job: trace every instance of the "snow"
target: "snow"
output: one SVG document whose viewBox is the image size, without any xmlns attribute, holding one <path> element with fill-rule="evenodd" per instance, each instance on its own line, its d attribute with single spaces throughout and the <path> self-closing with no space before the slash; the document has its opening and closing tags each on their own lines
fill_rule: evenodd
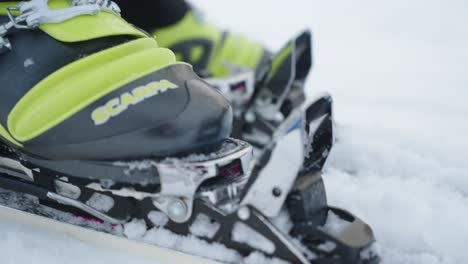
<svg viewBox="0 0 468 264">
<path fill-rule="evenodd" d="M 228 263 L 271 263 L 281 263 L 281 261 L 274 259 L 269 259 L 258 253 L 253 253 L 245 258 L 236 252 L 220 244 L 210 244 L 193 236 L 184 237 L 173 234 L 164 228 L 164 219 L 161 221 L 160 213 L 155 212 L 150 216 L 151 220 L 162 224 L 147 231 L 144 221 L 138 220 L 134 220 L 124 225 L 124 234 L 127 238 L 138 241 L 143 241 L 150 244 L 172 249 L 191 254 Z M 263 249 L 268 252 L 273 252 L 274 246 L 271 242 L 245 225 L 237 222 L 232 233 L 234 241 L 241 242 Z M 212 222 L 206 215 L 199 215 L 190 228 L 191 233 L 203 237 L 212 238 L 220 226 L 217 222 Z M 283 218 L 287 218 L 283 212 L 277 223 L 281 225 L 277 227 L 283 230 L 291 225 Z"/>
<path fill-rule="evenodd" d="M 273 253 L 275 249 L 274 244 L 265 237 L 248 226 L 239 222 L 234 225 L 232 232 L 234 242 L 238 242 L 243 243 L 248 245 L 262 250 L 268 253 Z"/>
<path fill-rule="evenodd" d="M 168 216 L 163 213 L 156 211 L 152 211 L 148 216 L 148 217 L 155 226 L 159 227 L 163 226 L 167 224 L 169 220 Z"/>
<path fill-rule="evenodd" d="M 349 210 L 370 224 L 376 235 L 384 264 L 457 264 L 468 263 L 466 244 L 468 240 L 468 162 L 467 116 L 468 47 L 468 4 L 462 0 L 412 0 L 377 1 L 369 0 L 345 1 L 292 0 L 287 2 L 266 0 L 208 1 L 196 0 L 196 4 L 207 13 L 209 18 L 219 24 L 265 43 L 273 49 L 278 49 L 291 34 L 309 26 L 314 32 L 315 67 L 309 83 L 311 98 L 326 90 L 334 96 L 337 123 L 338 141 L 331 154 L 324 176 L 330 203 Z M 100 248 L 95 248 L 63 236 L 48 234 L 9 222 L 0 221 L 0 247 L 2 254 L 2 263 L 145 263 L 139 260 Z M 168 240 L 164 230 L 155 229 L 142 236 L 145 240 L 173 246 L 178 243 L 195 251 L 204 247 L 197 241 L 182 242 L 177 240 Z M 260 263 L 261 256 L 252 256 L 245 262 Z"/>
<path fill-rule="evenodd" d="M 35 63 L 33 59 L 34 58 L 27 58 L 24 62 L 24 68 L 27 68 L 33 66 Z"/>
<path fill-rule="evenodd" d="M 237 252 L 228 249 L 222 245 L 218 244 L 209 245 L 207 242 L 200 240 L 194 237 L 183 237 L 175 235 L 166 229 L 158 228 L 153 228 L 147 232 L 141 237 L 138 239 L 147 243 L 161 246 L 167 248 L 182 250 L 183 252 L 200 256 L 208 256 L 212 259 L 223 261 L 229 263 L 239 263 L 242 258 Z"/>
<path fill-rule="evenodd" d="M 96 209 L 102 212 L 107 212 L 114 207 L 114 201 L 111 197 L 98 193 L 93 193 L 93 194 L 90 198 L 86 203 L 87 205 Z"/>
<path fill-rule="evenodd" d="M 133 240 L 140 240 L 140 238 L 144 236 L 147 231 L 146 223 L 142 220 L 134 219 L 132 221 L 125 224 L 124 227 L 124 233 L 125 237 L 126 237 Z"/>
<path fill-rule="evenodd" d="M 220 224 L 216 222 L 212 223 L 210 218 L 208 216 L 201 214 L 195 219 L 194 223 L 190 226 L 190 233 L 200 237 L 213 238 L 216 233 L 219 229 L 220 228 Z"/>
</svg>

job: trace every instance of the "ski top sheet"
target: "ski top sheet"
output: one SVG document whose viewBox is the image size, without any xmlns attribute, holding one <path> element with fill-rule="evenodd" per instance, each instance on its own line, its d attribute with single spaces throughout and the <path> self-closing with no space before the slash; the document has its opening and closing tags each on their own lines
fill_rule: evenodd
<svg viewBox="0 0 468 264">
<path fill-rule="evenodd" d="M 58 221 L 41 216 L 25 212 L 0 205 L 0 221 L 3 220 L 12 222 L 30 227 L 39 229 L 56 234 L 64 234 L 72 238 L 95 246 L 114 250 L 125 253 L 131 256 L 137 256 L 146 260 L 153 261 L 158 264 L 172 264 L 176 263 L 199 264 L 218 264 L 221 262 L 217 262 L 197 256 L 187 254 L 177 251 L 135 241 L 93 230 Z"/>
</svg>

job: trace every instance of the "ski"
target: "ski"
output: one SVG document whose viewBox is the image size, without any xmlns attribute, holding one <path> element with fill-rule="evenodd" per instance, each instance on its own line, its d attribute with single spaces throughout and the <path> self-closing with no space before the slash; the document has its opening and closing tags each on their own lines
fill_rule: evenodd
<svg viewBox="0 0 468 264">
<path fill-rule="evenodd" d="M 0 205 L 0 219 L 3 221 L 9 221 L 18 224 L 31 227 L 37 229 L 44 230 L 50 233 L 65 234 L 72 238 L 101 248 L 105 248 L 125 253 L 129 255 L 136 256 L 162 264 L 184 263 L 195 264 L 213 264 L 220 263 L 208 259 L 182 253 L 182 252 L 173 250 L 119 237 L 90 229 L 81 227 L 74 225 L 51 219 L 46 217 L 28 213 L 8 207 Z"/>
</svg>

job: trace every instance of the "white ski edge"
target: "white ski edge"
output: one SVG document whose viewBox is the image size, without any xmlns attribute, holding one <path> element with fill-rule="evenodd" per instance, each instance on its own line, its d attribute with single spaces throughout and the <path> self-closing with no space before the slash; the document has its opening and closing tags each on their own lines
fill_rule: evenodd
<svg viewBox="0 0 468 264">
<path fill-rule="evenodd" d="M 97 231 L 61 222 L 55 220 L 14 209 L 0 205 L 0 218 L 5 220 L 39 229 L 45 230 L 49 232 L 64 234 L 75 239 L 97 246 L 114 250 L 138 256 L 151 261 L 161 264 L 188 263 L 186 264 L 220 264 L 218 262 L 168 249 L 123 238 Z"/>
</svg>

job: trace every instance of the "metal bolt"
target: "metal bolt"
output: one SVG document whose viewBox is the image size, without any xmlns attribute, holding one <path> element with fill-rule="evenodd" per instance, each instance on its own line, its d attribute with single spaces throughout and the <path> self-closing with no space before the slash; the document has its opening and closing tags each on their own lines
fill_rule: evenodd
<svg viewBox="0 0 468 264">
<path fill-rule="evenodd" d="M 282 195 L 282 191 L 279 187 L 275 187 L 272 191 L 273 196 L 276 197 L 280 197 Z"/>
<path fill-rule="evenodd" d="M 238 211 L 237 213 L 239 218 L 244 221 L 248 220 L 250 216 L 250 209 L 246 207 L 241 207 Z"/>
<path fill-rule="evenodd" d="M 167 210 L 169 218 L 178 223 L 184 222 L 186 219 L 188 212 L 188 208 L 186 204 L 186 203 L 181 200 L 177 199 L 170 200 L 167 206 Z"/>
<path fill-rule="evenodd" d="M 252 111 L 248 111 L 245 116 L 245 120 L 249 123 L 251 123 L 255 122 L 256 118 L 254 113 Z"/>
</svg>

